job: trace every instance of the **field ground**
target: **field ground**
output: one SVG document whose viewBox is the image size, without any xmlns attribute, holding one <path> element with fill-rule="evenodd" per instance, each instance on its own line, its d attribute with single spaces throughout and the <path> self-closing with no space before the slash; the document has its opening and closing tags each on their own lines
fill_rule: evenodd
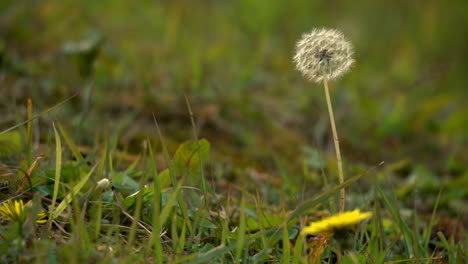
<svg viewBox="0 0 468 264">
<path fill-rule="evenodd" d="M 468 75 L 468 1 L 368 1 L 251 0 L 223 1 L 219 0 L 127 1 L 75 1 L 69 0 L 23 1 L 1 0 L 0 8 L 0 200 L 17 199 L 35 201 L 14 221 L 2 220 L 0 227 L 0 263 L 277 263 L 306 263 L 318 259 L 319 263 L 335 263 L 338 251 L 342 251 L 341 263 L 466 263 L 468 259 L 468 173 L 467 169 L 468 129 L 467 93 Z M 334 110 L 344 163 L 346 186 L 346 208 L 372 212 L 372 218 L 356 226 L 355 232 L 344 236 L 353 242 L 347 251 L 338 240 L 298 234 L 307 223 L 336 213 L 339 189 L 333 140 L 322 86 L 305 80 L 295 68 L 292 60 L 296 42 L 302 34 L 316 27 L 339 28 L 354 45 L 356 62 L 352 70 L 340 79 L 330 83 Z M 43 210 L 49 214 L 46 224 L 34 224 L 34 217 Z"/>
</svg>

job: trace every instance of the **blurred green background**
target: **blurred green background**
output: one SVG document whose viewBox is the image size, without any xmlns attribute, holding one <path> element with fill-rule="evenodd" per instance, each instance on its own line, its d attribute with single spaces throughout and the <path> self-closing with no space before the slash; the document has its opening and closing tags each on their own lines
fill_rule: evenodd
<svg viewBox="0 0 468 264">
<path fill-rule="evenodd" d="M 210 140 L 214 153 L 213 158 L 232 170 L 233 180 L 250 168 L 275 175 L 298 175 L 305 171 L 324 169 L 323 159 L 334 160 L 333 145 L 322 87 L 306 81 L 294 67 L 292 60 L 296 42 L 302 34 L 316 27 L 338 28 L 355 46 L 356 63 L 352 71 L 330 85 L 347 175 L 355 174 L 384 160 L 391 175 L 403 183 L 430 187 L 432 197 L 444 183 L 458 190 L 456 197 L 466 201 L 468 127 L 467 113 L 468 49 L 468 0 L 391 1 L 229 0 L 78 1 L 66 0 L 35 1 L 1 0 L 0 5 L 0 125 L 3 130 L 25 118 L 26 98 L 32 98 L 36 114 L 79 91 L 79 96 L 39 121 L 40 142 L 53 142 L 51 120 L 59 120 L 74 132 L 74 138 L 83 146 L 96 149 L 104 136 L 110 135 L 115 145 L 131 154 L 141 152 L 141 142 L 148 137 L 158 144 L 152 114 L 156 116 L 173 149 L 182 142 L 193 137 L 184 95 L 188 96 L 199 126 L 199 136 Z"/>
</svg>

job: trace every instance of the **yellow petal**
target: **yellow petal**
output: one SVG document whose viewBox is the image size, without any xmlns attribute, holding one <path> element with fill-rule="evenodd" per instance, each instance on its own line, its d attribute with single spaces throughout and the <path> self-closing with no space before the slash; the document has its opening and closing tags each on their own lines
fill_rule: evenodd
<svg viewBox="0 0 468 264">
<path fill-rule="evenodd" d="M 335 230 L 349 227 L 355 225 L 361 221 L 368 218 L 372 216 L 372 212 L 365 212 L 361 213 L 359 209 L 352 211 L 339 213 L 335 215 L 328 217 L 316 222 L 312 222 L 306 227 L 302 230 L 301 234 L 317 234 L 325 236 L 332 236 Z"/>
</svg>

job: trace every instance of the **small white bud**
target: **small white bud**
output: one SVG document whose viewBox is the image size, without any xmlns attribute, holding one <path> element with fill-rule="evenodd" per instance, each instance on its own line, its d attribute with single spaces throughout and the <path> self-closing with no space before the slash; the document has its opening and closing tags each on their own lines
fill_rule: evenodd
<svg viewBox="0 0 468 264">
<path fill-rule="evenodd" d="M 110 182 L 107 178 L 104 178 L 97 182 L 97 185 L 96 185 L 98 189 L 103 189 L 107 188 Z"/>
</svg>

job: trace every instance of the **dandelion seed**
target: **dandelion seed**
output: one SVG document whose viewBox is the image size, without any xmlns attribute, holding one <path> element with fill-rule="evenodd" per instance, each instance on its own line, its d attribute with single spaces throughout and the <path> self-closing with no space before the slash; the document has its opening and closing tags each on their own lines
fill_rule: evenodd
<svg viewBox="0 0 468 264">
<path fill-rule="evenodd" d="M 372 216 L 372 212 L 362 212 L 358 209 L 353 211 L 343 212 L 333 216 L 325 218 L 319 221 L 311 222 L 308 226 L 303 229 L 301 233 L 304 235 L 311 234 L 316 234 L 328 237 L 331 237 L 335 235 L 339 235 L 343 233 L 352 228 L 360 222 Z"/>
<path fill-rule="evenodd" d="M 8 221 L 22 221 L 26 218 L 25 211 L 25 207 L 32 206 L 32 201 L 27 202 L 25 206 L 22 200 L 16 200 L 10 199 L 6 201 L 5 201 L 0 204 L 0 216 L 3 220 Z M 42 224 L 48 221 L 44 218 L 48 217 L 46 216 L 48 215 L 44 212 L 42 211 L 37 214 L 37 218 L 36 223 Z"/>
<path fill-rule="evenodd" d="M 315 29 L 311 32 L 303 35 L 296 45 L 296 53 L 294 57 L 294 61 L 298 70 L 309 80 L 317 82 L 322 82 L 324 73 L 326 73 L 329 80 L 336 79 L 348 71 L 354 62 L 353 55 L 353 49 L 351 43 L 346 40 L 341 32 L 336 30 L 324 29 Z"/>
</svg>

